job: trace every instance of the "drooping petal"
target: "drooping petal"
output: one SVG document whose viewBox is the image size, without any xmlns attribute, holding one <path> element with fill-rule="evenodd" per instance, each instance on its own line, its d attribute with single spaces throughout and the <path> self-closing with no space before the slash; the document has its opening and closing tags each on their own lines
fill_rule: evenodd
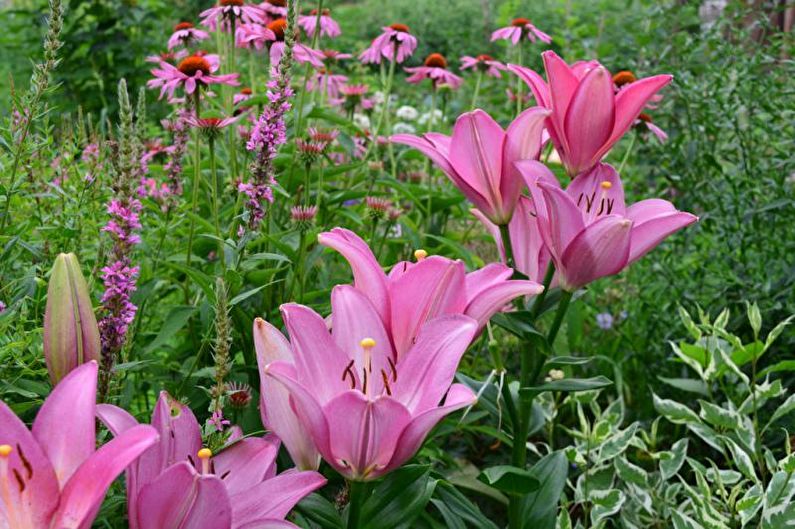
<svg viewBox="0 0 795 529">
<path fill-rule="evenodd" d="M 502 172 L 502 156 L 505 133 L 498 123 L 484 111 L 477 110 L 461 115 L 456 121 L 453 131 L 450 152 L 450 159 L 459 176 L 485 198 L 489 205 L 489 209 L 482 211 L 496 223 L 507 222 L 500 192 L 500 183 Z"/>
<path fill-rule="evenodd" d="M 233 506 L 233 518 L 235 527 L 255 522 L 261 522 L 269 520 L 279 520 L 285 518 L 297 503 L 307 495 L 325 485 L 327 481 L 321 474 L 311 471 L 298 472 L 292 471 L 287 471 L 238 494 L 231 494 L 231 502 Z"/>
<path fill-rule="evenodd" d="M 467 304 L 483 292 L 489 288 L 510 279 L 514 271 L 504 264 L 496 263 L 491 263 L 471 273 L 466 274 L 466 290 Z"/>
<path fill-rule="evenodd" d="M 0 527 L 14 527 L 13 523 L 2 518 L 4 513 L 12 519 L 16 518 L 23 527 L 30 526 L 35 528 L 48 527 L 51 516 L 58 503 L 59 486 L 53 469 L 44 452 L 26 426 L 4 402 L 0 402 L 0 443 L 12 446 L 12 451 L 7 457 L 8 476 L 0 476 L 0 481 L 5 479 L 11 480 L 15 469 L 25 485 L 22 491 L 15 482 L 5 484 L 0 482 L 0 487 L 7 486 L 8 498 L 11 505 L 6 504 L 6 498 L 0 494 Z"/>
<path fill-rule="evenodd" d="M 540 153 L 542 145 L 542 132 L 545 126 L 546 119 L 550 111 L 541 107 L 533 107 L 522 112 L 509 126 L 506 133 L 503 151 L 502 167 L 503 173 L 500 183 L 500 190 L 506 211 L 513 212 L 525 182 L 514 164 L 515 161 L 537 159 Z"/>
<path fill-rule="evenodd" d="M 610 164 L 598 163 L 589 171 L 581 174 L 572 180 L 566 190 L 566 194 L 572 199 L 583 212 L 586 224 L 593 222 L 597 217 L 609 214 L 625 215 L 626 211 L 624 192 L 622 182 L 618 174 Z"/>
<path fill-rule="evenodd" d="M 448 391 L 443 405 L 431 408 L 424 412 L 414 417 L 410 423 L 403 431 L 392 459 L 385 471 L 391 471 L 401 466 L 417 452 L 432 428 L 447 415 L 457 410 L 475 403 L 477 398 L 470 388 L 461 384 L 453 384 Z"/>
<path fill-rule="evenodd" d="M 325 406 L 323 411 L 327 419 L 334 422 L 334 428 L 330 428 L 330 449 L 333 457 L 327 461 L 344 476 L 354 479 L 373 479 L 390 461 L 401 433 L 411 419 L 409 411 L 397 401 L 389 397 L 379 397 L 371 401 L 361 391 L 350 390 L 340 395 Z"/>
<path fill-rule="evenodd" d="M 437 316 L 463 312 L 467 304 L 464 263 L 433 255 L 414 265 L 398 279 L 390 283 L 390 291 L 392 318 L 391 330 L 395 345 L 398 360 L 407 352 L 424 323 Z"/>
<path fill-rule="evenodd" d="M 381 372 L 390 373 L 389 359 L 396 360 L 390 338 L 374 307 L 363 293 L 348 285 L 336 285 L 332 291 L 331 301 L 332 307 L 332 335 L 339 348 L 348 354 L 353 363 L 351 376 L 360 389 L 364 383 L 364 375 L 358 376 L 356 370 L 365 368 L 365 352 L 361 344 L 363 339 L 370 338 L 376 343 L 368 352 L 371 369 L 367 381 L 373 394 L 380 394 L 383 388 Z M 341 377 L 345 371 L 340 371 Z"/>
<path fill-rule="evenodd" d="M 564 123 L 568 148 L 563 159 L 571 176 L 576 176 L 600 160 L 595 156 L 611 136 L 616 115 L 614 85 L 611 76 L 605 68 L 600 66 L 589 71 L 579 84 L 569 104 Z"/>
<path fill-rule="evenodd" d="M 672 204 L 660 199 L 652 199 L 633 204 L 628 211 L 628 217 L 634 221 L 631 236 L 629 263 L 635 262 L 657 246 L 663 240 L 673 233 L 697 221 L 698 217 L 690 213 L 676 211 Z M 665 207 L 661 203 L 667 203 L 671 210 L 663 214 L 659 212 Z"/>
<path fill-rule="evenodd" d="M 50 461 L 54 470 L 61 489 L 77 469 L 95 451 L 95 414 L 98 365 L 94 360 L 80 366 L 69 373 L 53 390 L 40 409 L 34 422 L 31 431 Z"/>
<path fill-rule="evenodd" d="M 316 469 L 319 464 L 319 455 L 310 435 L 296 415 L 290 403 L 290 393 L 283 385 L 272 378 L 265 375 L 265 366 L 272 362 L 281 360 L 292 364 L 293 358 L 289 343 L 279 330 L 261 318 L 255 318 L 253 335 L 261 382 L 261 411 L 263 424 L 281 439 L 297 467 L 301 469 Z"/>
<path fill-rule="evenodd" d="M 230 496 L 243 492 L 274 476 L 276 469 L 275 461 L 278 454 L 280 444 L 279 439 L 272 435 L 261 437 L 250 437 L 239 440 L 213 457 L 212 461 L 214 473 L 223 481 Z"/>
<path fill-rule="evenodd" d="M 562 190 L 558 187 L 552 186 L 544 182 L 539 181 L 535 186 L 530 187 L 542 236 L 546 245 L 555 260 L 561 261 L 564 252 L 571 242 L 585 227 L 581 212 L 577 207 L 575 202 Z"/>
<path fill-rule="evenodd" d="M 551 108 L 551 104 L 549 90 L 547 83 L 537 72 L 529 68 L 514 64 L 508 64 L 506 68 L 518 76 L 532 91 L 536 100 L 537 105 L 547 108 Z"/>
<path fill-rule="evenodd" d="M 354 286 L 366 294 L 378 311 L 384 322 L 389 320 L 389 307 L 386 276 L 373 253 L 365 241 L 352 231 L 341 228 L 335 228 L 330 231 L 321 233 L 318 237 L 318 242 L 339 252 L 348 262 L 352 269 L 354 280 Z"/>
<path fill-rule="evenodd" d="M 69 480 L 62 491 L 60 504 L 53 516 L 52 526 L 64 529 L 76 529 L 90 526 L 110 485 L 122 471 L 134 461 L 142 453 L 157 442 L 159 436 L 153 427 L 146 425 L 138 425 L 126 431 L 103 446 L 82 463 Z"/>
<path fill-rule="evenodd" d="M 141 507 L 138 514 L 139 526 L 148 529 L 232 529 L 232 508 L 229 496 L 223 483 L 216 475 L 199 475 L 186 461 L 171 466 L 155 480 L 142 489 L 139 500 Z"/>
<path fill-rule="evenodd" d="M 470 302 L 466 309 L 465 314 L 475 319 L 478 323 L 478 333 L 483 328 L 493 315 L 501 310 L 514 299 L 523 296 L 531 296 L 540 294 L 543 290 L 543 286 L 534 281 L 524 280 L 509 280 L 492 286 L 483 291 Z"/>
<path fill-rule="evenodd" d="M 543 282 L 550 259 L 550 254 L 543 241 L 536 212 L 531 200 L 527 197 L 521 196 L 509 227 L 509 232 L 512 242 L 516 269 L 527 276 L 531 281 Z"/>
<path fill-rule="evenodd" d="M 601 159 L 614 144 L 628 131 L 650 99 L 674 78 L 670 75 L 658 75 L 641 79 L 627 85 L 615 96 L 615 104 L 616 110 L 614 127 L 609 139 L 596 156 L 596 160 Z"/>
<path fill-rule="evenodd" d="M 559 148 L 564 152 L 568 152 L 569 147 L 565 133 L 564 121 L 571 100 L 577 88 L 579 81 L 570 68 L 554 51 L 544 51 L 542 55 L 549 87 L 550 99 L 549 107 L 553 113 L 550 118 L 554 131 L 553 138 L 557 137 L 560 143 Z"/>
<path fill-rule="evenodd" d="M 414 415 L 436 406 L 449 387 L 461 358 L 474 337 L 477 327 L 477 322 L 468 316 L 458 315 L 449 315 L 436 318 L 427 323 L 422 329 L 414 345 L 397 366 L 397 379 L 393 386 L 393 397 L 402 403 Z"/>
<path fill-rule="evenodd" d="M 296 304 L 285 304 L 280 307 L 285 324 L 289 330 L 295 365 L 303 383 L 312 388 L 320 403 L 324 404 L 347 388 L 342 376 L 350 357 L 335 344 L 327 328 L 325 320 L 310 308 Z"/>
<path fill-rule="evenodd" d="M 569 291 L 573 291 L 599 278 L 615 274 L 621 271 L 628 263 L 630 246 L 632 221 L 626 218 L 616 215 L 609 215 L 600 218 L 580 232 L 571 242 L 562 255 L 562 266 L 561 275 L 562 287 Z"/>
<path fill-rule="evenodd" d="M 426 133 L 423 138 L 408 134 L 398 134 L 390 137 L 391 142 L 407 145 L 420 151 L 439 167 L 470 202 L 480 209 L 489 211 L 491 206 L 488 198 L 472 183 L 462 177 L 450 161 L 450 155 L 451 139 L 441 134 L 433 133 Z"/>
<path fill-rule="evenodd" d="M 329 426 L 323 413 L 321 404 L 313 391 L 315 387 L 306 387 L 298 380 L 296 370 L 292 365 L 281 361 L 277 361 L 267 365 L 265 369 L 265 375 L 272 378 L 281 384 L 289 391 L 296 414 L 303 427 L 310 435 L 313 443 L 317 449 L 324 457 L 329 458 Z"/>
</svg>

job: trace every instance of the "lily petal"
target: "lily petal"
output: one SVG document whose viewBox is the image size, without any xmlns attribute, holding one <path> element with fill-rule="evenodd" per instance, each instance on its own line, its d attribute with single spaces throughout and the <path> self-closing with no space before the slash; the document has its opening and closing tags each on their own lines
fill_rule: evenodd
<svg viewBox="0 0 795 529">
<path fill-rule="evenodd" d="M 53 390 L 40 409 L 31 429 L 33 435 L 50 460 L 62 489 L 80 465 L 94 453 L 96 440 L 95 423 L 96 392 L 98 367 L 96 361 L 91 361 L 78 367 L 65 376 Z"/>
<path fill-rule="evenodd" d="M 572 291 L 599 278 L 615 274 L 621 271 L 628 263 L 631 236 L 632 220 L 616 215 L 609 215 L 600 218 L 580 232 L 567 247 L 562 256 L 562 287 L 567 290 Z"/>
<path fill-rule="evenodd" d="M 272 520 L 279 520 L 285 518 L 297 503 L 306 496 L 325 485 L 327 481 L 321 474 L 311 471 L 298 472 L 292 471 L 287 471 L 237 494 L 231 494 L 231 502 L 233 506 L 233 517 L 235 527 L 251 523 Z"/>
<path fill-rule="evenodd" d="M 353 232 L 342 228 L 335 228 L 330 231 L 321 233 L 318 237 L 318 242 L 339 252 L 348 262 L 352 269 L 354 280 L 354 285 L 368 296 L 384 321 L 389 321 L 389 303 L 388 299 L 386 275 L 366 242 Z"/>
<path fill-rule="evenodd" d="M 287 303 L 280 307 L 285 324 L 289 331 L 296 369 L 300 374 L 302 380 L 313 388 L 313 392 L 317 395 L 321 404 L 324 404 L 347 388 L 341 377 L 350 357 L 335 344 L 327 328 L 325 320 L 311 309 L 302 305 Z"/>
<path fill-rule="evenodd" d="M 205 529 L 232 529 L 232 507 L 224 483 L 214 475 L 199 475 L 186 461 L 171 466 L 154 481 L 142 489 L 139 501 L 142 507 L 138 514 L 139 526 L 148 529 L 172 529 L 176 528 Z"/>
<path fill-rule="evenodd" d="M 540 294 L 543 290 L 543 286 L 534 281 L 524 280 L 509 280 L 492 286 L 488 288 L 473 299 L 467 307 L 465 314 L 475 319 L 478 323 L 478 333 L 483 328 L 493 315 L 501 310 L 514 299 L 521 296 L 532 296 Z"/>
<path fill-rule="evenodd" d="M 403 430 L 395 452 L 389 465 L 385 471 L 393 470 L 401 466 L 419 450 L 427 435 L 434 426 L 447 415 L 457 410 L 475 403 L 477 398 L 470 388 L 461 384 L 453 384 L 447 393 L 444 404 L 438 407 L 431 408 L 412 419 L 409 425 Z"/>
<path fill-rule="evenodd" d="M 122 471 L 146 450 L 157 442 L 159 436 L 153 427 L 146 425 L 138 425 L 128 430 L 101 447 L 76 470 L 63 489 L 59 506 L 53 517 L 52 527 L 67 529 L 76 529 L 90 526 L 110 485 Z"/>
<path fill-rule="evenodd" d="M 587 224 L 591 222 L 599 215 L 614 214 L 624 216 L 626 212 L 625 197 L 622 183 L 618 174 L 610 164 L 598 163 L 589 171 L 574 178 L 567 188 L 566 193 L 577 205 L 583 212 Z"/>
<path fill-rule="evenodd" d="M 541 75 L 529 68 L 514 64 L 507 64 L 508 70 L 517 75 L 532 91 L 538 105 L 543 107 L 550 108 L 551 104 L 549 89 L 546 82 Z"/>
<path fill-rule="evenodd" d="M 327 418 L 333 419 L 335 427 L 330 430 L 330 447 L 333 457 L 327 461 L 342 474 L 352 479 L 364 479 L 377 477 L 382 469 L 387 466 L 394 452 L 401 433 L 411 419 L 409 411 L 397 401 L 389 397 L 381 397 L 371 400 L 360 391 L 351 390 L 343 393 L 328 403 L 323 410 Z"/>
<path fill-rule="evenodd" d="M 698 217 L 690 213 L 675 211 L 657 216 L 632 224 L 629 263 L 635 262 L 658 245 L 671 234 L 697 221 Z M 632 205 L 630 209 L 644 207 L 646 200 Z M 629 219 L 632 213 L 637 213 L 637 209 L 630 212 Z"/>
<path fill-rule="evenodd" d="M 504 201 L 504 208 L 508 211 L 513 211 L 523 188 L 524 183 L 520 173 L 513 163 L 520 160 L 537 159 L 541 151 L 542 145 L 542 133 L 545 127 L 546 119 L 550 115 L 550 110 L 540 107 L 533 107 L 522 112 L 509 126 L 506 132 L 503 150 L 502 167 L 503 173 L 500 183 L 500 192 Z"/>
<path fill-rule="evenodd" d="M 568 65 L 554 52 L 549 50 L 542 53 L 542 57 L 549 86 L 550 100 L 549 108 L 554 112 L 550 118 L 555 132 L 553 136 L 559 138 L 561 150 L 568 153 L 569 147 L 566 139 L 564 121 L 571 100 L 577 88 L 579 81 Z"/>
<path fill-rule="evenodd" d="M 290 404 L 290 393 L 284 386 L 272 378 L 265 375 L 265 366 L 272 362 L 280 360 L 293 363 L 292 351 L 289 343 L 279 330 L 261 318 L 255 318 L 253 335 L 261 382 L 261 412 L 263 424 L 281 439 L 297 467 L 301 469 L 317 469 L 320 457 L 310 435 L 298 418 Z"/>
<path fill-rule="evenodd" d="M 4 498 L 0 494 L 0 527 L 14 527 L 14 523 L 3 518 L 3 514 L 14 516 L 23 527 L 48 527 L 52 513 L 58 504 L 60 489 L 53 469 L 44 452 L 26 426 L 4 402 L 0 401 L 0 443 L 12 446 L 13 450 L 8 456 L 7 463 L 9 471 L 18 470 L 26 485 L 22 491 L 16 486 L 8 486 L 8 492 L 11 505 L 7 505 Z"/>
<path fill-rule="evenodd" d="M 582 232 L 585 227 L 581 212 L 576 205 L 566 193 L 558 187 L 551 186 L 541 181 L 530 188 L 533 199 L 542 236 L 546 245 L 553 257 L 558 261 L 562 261 L 563 253 L 578 234 Z"/>
<path fill-rule="evenodd" d="M 599 160 L 596 155 L 611 136 L 616 115 L 614 88 L 612 79 L 608 71 L 600 66 L 589 71 L 579 84 L 573 95 L 566 114 L 564 123 L 566 137 L 568 142 L 567 163 L 571 175 L 575 176 Z"/>
<path fill-rule="evenodd" d="M 462 262 L 435 256 L 427 258 L 411 267 L 398 279 L 390 283 L 390 291 L 392 320 L 391 329 L 397 354 L 396 361 L 400 360 L 412 345 L 423 324 L 439 315 L 463 312 L 467 303 L 464 266 Z"/>
<path fill-rule="evenodd" d="M 461 315 L 449 315 L 436 318 L 425 325 L 419 334 L 416 342 L 397 366 L 398 372 L 393 397 L 402 403 L 414 415 L 436 406 L 447 391 L 452 381 L 461 358 L 474 337 L 478 323 L 472 318 Z"/>
<path fill-rule="evenodd" d="M 250 437 L 239 440 L 213 457 L 212 462 L 214 473 L 222 479 L 230 496 L 248 490 L 264 481 L 274 477 L 276 472 L 276 459 L 280 445 L 279 439 L 273 435 L 269 435 L 262 438 L 256 437 Z"/>
</svg>

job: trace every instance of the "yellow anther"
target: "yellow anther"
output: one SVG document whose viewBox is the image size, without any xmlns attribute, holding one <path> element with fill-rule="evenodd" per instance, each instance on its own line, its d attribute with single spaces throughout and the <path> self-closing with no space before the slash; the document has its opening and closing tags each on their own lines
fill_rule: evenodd
<svg viewBox="0 0 795 529">
<path fill-rule="evenodd" d="M 3 444 L 4 445 L 0 445 L 0 457 L 7 457 L 13 452 L 13 448 L 11 445 Z"/>
<path fill-rule="evenodd" d="M 213 455 L 211 450 L 207 448 L 203 448 L 199 450 L 197 454 L 198 458 L 204 460 L 209 459 Z"/>
<path fill-rule="evenodd" d="M 422 249 L 417 249 L 414 253 L 414 257 L 415 257 L 417 261 L 421 261 L 425 259 L 428 255 L 427 251 L 426 251 Z"/>
<path fill-rule="evenodd" d="M 374 339 L 372 338 L 367 337 L 367 338 L 362 339 L 360 343 L 361 347 L 365 349 L 370 349 L 374 347 L 375 347 L 376 343 Z"/>
<path fill-rule="evenodd" d="M 602 188 L 606 190 L 611 188 L 612 187 L 612 183 L 609 181 L 604 181 L 600 184 Z"/>
</svg>

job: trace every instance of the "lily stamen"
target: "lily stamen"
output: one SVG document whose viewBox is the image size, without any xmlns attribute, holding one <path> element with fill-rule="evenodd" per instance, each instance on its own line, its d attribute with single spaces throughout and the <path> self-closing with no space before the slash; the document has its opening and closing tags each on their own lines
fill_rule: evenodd
<svg viewBox="0 0 795 529">
<path fill-rule="evenodd" d="M 212 456 L 212 451 L 207 448 L 203 448 L 198 451 L 197 455 L 201 462 L 201 474 L 210 474 L 210 459 Z"/>
</svg>

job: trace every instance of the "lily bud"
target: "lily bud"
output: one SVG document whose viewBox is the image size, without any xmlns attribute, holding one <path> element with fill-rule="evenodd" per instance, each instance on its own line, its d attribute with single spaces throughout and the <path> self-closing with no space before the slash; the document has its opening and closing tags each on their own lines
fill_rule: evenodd
<svg viewBox="0 0 795 529">
<path fill-rule="evenodd" d="M 84 363 L 100 359 L 101 348 L 99 331 L 85 279 L 82 275 L 76 256 L 72 253 L 67 254 L 61 253 L 56 259 L 51 272 L 44 321 L 44 353 L 51 380 L 54 385 L 75 368 Z"/>
</svg>

